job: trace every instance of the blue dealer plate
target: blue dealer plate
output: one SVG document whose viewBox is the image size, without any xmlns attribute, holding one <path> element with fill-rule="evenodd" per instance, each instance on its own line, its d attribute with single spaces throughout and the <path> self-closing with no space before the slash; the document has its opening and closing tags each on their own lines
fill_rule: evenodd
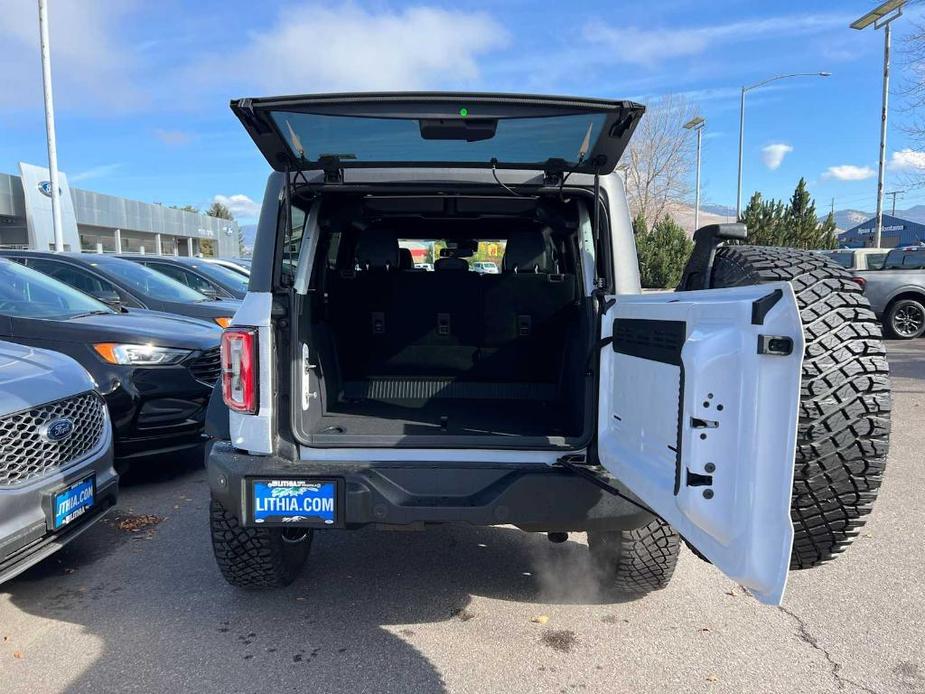
<svg viewBox="0 0 925 694">
<path fill-rule="evenodd" d="M 293 480 L 281 479 L 277 480 L 252 480 L 251 485 L 251 511 L 252 521 L 256 524 L 273 525 L 331 527 L 335 525 L 338 517 L 338 505 L 337 482 L 333 480 Z"/>
<path fill-rule="evenodd" d="M 95 476 L 90 476 L 54 494 L 52 507 L 53 529 L 57 530 L 81 517 L 93 507 L 95 499 Z"/>
</svg>

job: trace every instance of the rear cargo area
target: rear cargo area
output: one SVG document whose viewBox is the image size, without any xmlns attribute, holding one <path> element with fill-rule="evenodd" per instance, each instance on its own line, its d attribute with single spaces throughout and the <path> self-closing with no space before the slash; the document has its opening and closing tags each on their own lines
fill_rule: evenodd
<svg viewBox="0 0 925 694">
<path fill-rule="evenodd" d="M 309 379 L 317 379 L 319 398 L 311 400 L 301 419 L 302 436 L 312 445 L 476 445 L 511 447 L 567 447 L 584 437 L 588 429 L 590 305 L 580 288 L 576 227 L 564 223 L 558 228 L 520 213 L 516 217 L 479 216 L 466 220 L 430 219 L 410 214 L 328 225 L 322 265 L 313 272 L 318 281 L 300 320 L 299 351 L 307 348 L 311 365 Z M 496 274 L 477 272 L 495 264 L 482 262 L 477 266 L 468 255 L 487 248 L 496 255 Z M 443 250 L 431 263 L 414 263 L 438 246 Z"/>
</svg>

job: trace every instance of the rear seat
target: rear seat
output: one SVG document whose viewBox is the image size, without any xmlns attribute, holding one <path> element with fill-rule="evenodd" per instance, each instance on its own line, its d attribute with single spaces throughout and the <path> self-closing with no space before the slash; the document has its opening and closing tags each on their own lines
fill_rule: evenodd
<svg viewBox="0 0 925 694">
<path fill-rule="evenodd" d="M 362 231 L 358 238 L 356 260 L 359 269 L 342 273 L 337 283 L 331 310 L 346 380 L 376 377 L 454 377 L 471 381 L 550 382 L 557 381 L 569 309 L 576 300 L 575 276 L 558 274 L 548 230 L 520 230 L 509 235 L 501 275 L 477 275 L 462 258 L 440 258 L 435 264 L 435 272 L 409 271 L 407 257 L 401 264 L 396 232 L 382 229 Z"/>
<path fill-rule="evenodd" d="M 494 377 L 503 377 L 507 373 L 507 380 L 542 380 L 553 382 L 557 380 L 570 312 L 576 301 L 577 288 L 574 274 L 560 274 L 550 237 L 551 229 L 531 229 L 513 231 L 508 237 L 502 264 L 502 274 L 482 276 L 484 313 L 482 342 L 484 369 Z"/>
<path fill-rule="evenodd" d="M 481 310 L 478 276 L 469 271 L 465 260 L 458 258 L 442 258 L 436 261 L 434 272 L 403 272 L 398 275 L 395 298 L 398 326 L 394 337 L 391 363 L 399 372 L 427 376 L 458 376 L 470 372 L 475 361 L 480 336 Z"/>
<path fill-rule="evenodd" d="M 364 230 L 358 237 L 355 256 L 356 268 L 343 269 L 337 278 L 332 293 L 332 322 L 339 340 L 338 349 L 345 378 L 362 377 L 382 369 L 382 361 L 388 354 L 387 338 L 395 326 L 395 279 L 398 274 L 399 262 L 398 246 L 394 234 L 386 230 Z"/>
</svg>

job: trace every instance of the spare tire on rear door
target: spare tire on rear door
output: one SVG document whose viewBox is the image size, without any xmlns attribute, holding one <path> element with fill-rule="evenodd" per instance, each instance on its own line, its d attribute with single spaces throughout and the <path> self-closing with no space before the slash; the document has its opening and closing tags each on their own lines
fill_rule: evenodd
<svg viewBox="0 0 925 694">
<path fill-rule="evenodd" d="M 814 567 L 844 550 L 858 533 L 872 507 L 881 484 L 888 448 L 891 400 L 888 367 L 880 327 L 859 287 L 851 281 L 849 273 L 821 254 L 793 249 L 732 245 L 717 249 L 711 276 L 711 288 L 742 286 L 785 280 L 791 283 L 800 309 L 806 343 L 803 367 L 791 515 L 796 532 L 790 568 L 799 569 Z"/>
</svg>

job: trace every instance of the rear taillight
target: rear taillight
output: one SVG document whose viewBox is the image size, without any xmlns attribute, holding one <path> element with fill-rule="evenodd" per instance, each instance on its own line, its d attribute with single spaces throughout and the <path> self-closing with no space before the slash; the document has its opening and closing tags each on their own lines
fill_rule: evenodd
<svg viewBox="0 0 925 694">
<path fill-rule="evenodd" d="M 256 414 L 258 407 L 257 337 L 257 330 L 252 328 L 231 328 L 224 331 L 221 342 L 222 388 L 224 402 L 232 411 L 249 414 Z"/>
<path fill-rule="evenodd" d="M 855 283 L 863 289 L 864 288 L 866 284 L 866 280 L 862 277 L 856 276 L 851 276 L 851 281 Z"/>
</svg>

